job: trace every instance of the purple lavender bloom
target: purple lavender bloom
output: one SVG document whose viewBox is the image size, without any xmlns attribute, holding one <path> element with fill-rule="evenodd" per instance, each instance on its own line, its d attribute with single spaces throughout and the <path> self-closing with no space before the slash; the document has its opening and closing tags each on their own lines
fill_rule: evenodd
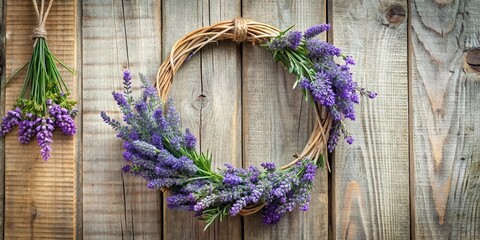
<svg viewBox="0 0 480 240">
<path fill-rule="evenodd" d="M 29 143 L 33 137 L 37 134 L 37 125 L 41 122 L 41 118 L 34 117 L 31 113 L 27 113 L 29 114 L 26 114 L 24 119 L 19 123 L 19 126 L 18 139 L 20 143 L 25 144 Z"/>
<path fill-rule="evenodd" d="M 127 69 L 123 71 L 123 74 L 124 86 L 130 86 L 131 84 L 131 79 L 132 79 L 130 71 Z"/>
<path fill-rule="evenodd" d="M 130 94 L 131 92 L 131 81 L 132 77 L 130 72 L 128 69 L 123 72 L 123 83 L 125 91 L 123 92 L 126 94 Z"/>
<path fill-rule="evenodd" d="M 306 44 L 306 49 L 308 50 L 308 54 L 309 58 L 315 59 L 316 58 L 323 58 L 327 56 L 340 56 L 341 52 L 338 48 L 327 42 L 319 40 L 320 39 L 309 39 Z"/>
<path fill-rule="evenodd" d="M 261 166 L 267 170 L 272 171 L 274 171 L 276 168 L 276 166 L 274 162 L 263 162 L 265 163 L 261 163 Z"/>
<path fill-rule="evenodd" d="M 303 181 L 309 182 L 313 182 L 314 178 L 315 180 L 316 169 L 317 171 L 317 166 L 311 162 L 308 162 L 305 167 L 305 172 L 302 178 Z"/>
<path fill-rule="evenodd" d="M 377 97 L 377 93 L 375 92 L 370 92 L 368 95 L 369 98 L 372 99 L 376 98 Z"/>
<path fill-rule="evenodd" d="M 144 102 L 140 102 L 136 104 L 135 103 L 135 108 L 138 113 L 145 113 L 147 110 L 148 109 L 146 103 Z"/>
<path fill-rule="evenodd" d="M 69 136 L 73 136 L 76 132 L 76 127 L 74 121 L 69 113 L 67 109 L 63 108 L 56 104 L 52 104 L 54 105 L 49 106 L 49 113 L 51 117 L 53 117 L 55 124 L 56 127 L 59 127 L 64 134 Z"/>
<path fill-rule="evenodd" d="M 233 216 L 237 215 L 240 211 L 241 209 L 247 205 L 247 202 L 245 197 L 242 197 L 233 204 L 229 211 L 230 215 Z"/>
<path fill-rule="evenodd" d="M 124 165 L 121 169 L 122 171 L 126 173 L 130 173 L 131 171 L 131 165 Z"/>
<path fill-rule="evenodd" d="M 143 141 L 137 140 L 136 140 L 131 143 L 134 145 L 136 151 L 137 151 L 143 155 L 150 157 L 154 157 L 155 156 L 159 153 L 159 148 L 158 150 L 155 146 Z"/>
<path fill-rule="evenodd" d="M 329 78 L 328 74 L 321 72 L 323 73 L 317 73 L 315 80 L 310 83 L 310 88 L 311 94 L 316 102 L 318 102 L 324 106 L 329 107 L 333 106 L 335 103 L 335 94 L 332 88 L 332 84 L 330 79 Z"/>
<path fill-rule="evenodd" d="M 299 82 L 300 87 L 306 89 L 306 90 L 310 90 L 311 86 L 311 83 L 309 79 L 308 81 L 308 79 L 304 77 L 305 78 L 302 78 Z"/>
<path fill-rule="evenodd" d="M 54 124 L 53 120 L 49 118 L 38 118 L 42 120 L 41 121 L 39 125 L 37 126 L 36 130 L 37 134 L 36 135 L 38 144 L 41 148 L 41 154 L 44 160 L 48 160 L 50 157 L 51 148 L 50 143 L 52 143 L 52 132 L 54 129 L 53 123 Z"/>
<path fill-rule="evenodd" d="M 280 37 L 273 38 L 268 45 L 268 49 L 272 51 L 282 51 L 290 45 L 290 44 L 284 36 L 278 36 Z"/>
<path fill-rule="evenodd" d="M 163 149 L 163 145 L 162 140 L 163 142 L 163 137 L 160 135 L 156 133 L 153 133 L 152 136 L 152 145 L 153 145 L 159 149 Z"/>
<path fill-rule="evenodd" d="M 13 128 L 17 126 L 21 120 L 21 113 L 22 113 L 21 109 L 17 107 L 13 110 L 8 111 L 6 115 L 7 116 L 4 116 L 2 121 L 1 128 L 0 136 L 5 136 L 5 135 L 13 130 Z"/>
<path fill-rule="evenodd" d="M 131 151 L 128 150 L 124 152 L 123 155 L 124 160 L 128 162 L 131 162 L 133 158 L 133 155 Z"/>
<path fill-rule="evenodd" d="M 129 107 L 127 100 L 123 94 L 118 92 L 112 92 L 112 94 L 114 98 L 117 103 L 117 105 L 123 109 L 128 109 Z"/>
<path fill-rule="evenodd" d="M 115 120 L 110 118 L 103 110 L 101 113 L 101 116 L 104 122 L 111 126 L 114 130 L 120 130 L 121 126 L 121 123 Z"/>
<path fill-rule="evenodd" d="M 133 141 L 138 140 L 140 139 L 140 135 L 134 128 L 133 131 L 132 129 L 128 135 L 128 138 Z"/>
<path fill-rule="evenodd" d="M 177 186 L 181 185 L 184 181 L 184 180 L 176 178 L 157 178 L 159 179 L 154 179 L 149 181 L 147 184 L 147 188 L 154 189 L 169 188 L 173 186 Z"/>
<path fill-rule="evenodd" d="M 157 92 L 157 90 L 152 86 L 148 86 L 150 87 L 146 87 L 143 92 L 143 96 L 146 98 L 154 96 L 156 96 Z"/>
<path fill-rule="evenodd" d="M 330 29 L 330 25 L 328 24 L 320 24 L 311 27 L 305 31 L 304 36 L 305 39 L 309 39 L 314 37 L 322 33 L 322 32 L 329 31 Z"/>
<path fill-rule="evenodd" d="M 345 139 L 348 144 L 352 144 L 354 141 L 354 137 L 350 135 L 349 135 L 345 137 Z"/>
<path fill-rule="evenodd" d="M 288 36 L 287 34 L 287 39 L 289 47 L 293 50 L 296 50 L 300 44 L 301 42 L 302 37 L 302 33 L 298 31 L 291 31 L 293 32 L 289 32 Z"/>
<path fill-rule="evenodd" d="M 193 194 L 183 194 L 177 193 L 179 194 L 173 194 L 167 198 L 167 205 L 168 207 L 173 209 L 188 210 L 192 210 L 194 209 L 190 207 L 194 204 L 194 199 Z"/>
<path fill-rule="evenodd" d="M 182 144 L 182 140 L 180 136 L 174 136 L 170 139 L 170 143 L 173 148 L 178 151 L 179 150 L 181 149 Z"/>
<path fill-rule="evenodd" d="M 162 109 L 161 110 L 160 108 L 155 110 L 153 115 L 154 119 L 159 126 L 160 128 L 160 130 L 164 131 L 168 128 L 168 124 L 165 118 L 164 117 Z"/>
<path fill-rule="evenodd" d="M 327 144 L 328 150 L 330 153 L 333 152 L 333 151 L 338 143 L 338 142 L 340 135 L 340 131 L 339 126 L 335 126 L 330 130 L 330 136 Z M 336 124 L 338 125 L 338 123 Z"/>
<path fill-rule="evenodd" d="M 354 65 L 356 64 L 355 61 L 352 56 L 346 56 L 345 58 L 344 56 L 345 64 L 348 65 Z"/>
<path fill-rule="evenodd" d="M 186 147 L 192 149 L 194 149 L 196 145 L 197 140 L 195 136 L 191 133 L 190 129 L 187 128 L 185 131 L 184 138 L 184 142 Z"/>
<path fill-rule="evenodd" d="M 227 172 L 224 176 L 223 183 L 226 184 L 234 186 L 237 185 L 241 184 L 243 181 L 242 177 Z"/>
</svg>

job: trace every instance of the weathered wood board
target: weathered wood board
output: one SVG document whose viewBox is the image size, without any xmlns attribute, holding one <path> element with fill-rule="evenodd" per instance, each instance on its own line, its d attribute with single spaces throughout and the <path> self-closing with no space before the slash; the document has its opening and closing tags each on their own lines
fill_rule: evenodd
<svg viewBox="0 0 480 240">
<path fill-rule="evenodd" d="M 334 44 L 342 49 L 345 54 L 354 56 L 357 64 L 353 68 L 354 75 L 360 86 L 379 92 L 378 98 L 372 101 L 364 98 L 357 108 L 357 121 L 348 123 L 349 130 L 357 138 L 352 146 L 342 142 L 335 151 L 332 189 L 335 208 L 332 213 L 335 226 L 334 239 L 410 239 L 409 190 L 409 151 L 407 51 L 407 1 L 360 1 L 340 0 L 332 2 L 333 11 L 332 20 Z"/>
<path fill-rule="evenodd" d="M 73 238 L 75 232 L 76 220 L 75 214 L 76 164 L 75 138 L 63 136 L 60 132 L 55 132 L 53 137 L 52 152 L 51 158 L 45 162 L 41 157 L 36 141 L 23 145 L 18 142 L 15 134 L 8 135 L 5 139 L 5 173 L 4 238 L 8 239 L 43 238 Z M 6 2 L 6 58 L 6 77 L 10 76 L 31 58 L 33 42 L 31 38 L 32 30 L 36 23 L 32 2 L 28 0 L 11 0 Z M 67 65 L 75 68 L 76 64 L 77 49 L 76 38 L 76 0 L 58 2 L 51 10 L 47 22 L 48 43 L 54 54 Z M 5 110 L 10 110 L 18 97 L 25 74 L 24 73 L 9 82 L 5 90 Z M 60 70 L 73 96 L 76 96 L 76 78 L 62 68 Z"/>
<path fill-rule="evenodd" d="M 310 133 L 312 116 L 309 112 L 309 104 L 305 103 L 300 91 L 292 89 L 294 78 L 279 64 L 275 64 L 270 53 L 258 47 L 244 46 L 242 59 L 243 79 L 242 84 L 243 136 L 244 134 L 243 155 L 244 166 L 254 165 L 258 166 L 263 162 L 273 161 L 279 166 L 288 163 L 293 160 L 293 155 L 303 149 Z M 328 225 L 327 177 L 325 169 L 319 170 L 309 212 L 302 213 L 297 210 L 285 215 L 281 222 L 274 226 L 263 224 L 260 214 L 244 217 L 244 238 L 252 239 L 326 239 L 328 235 L 326 226 Z M 243 17 L 270 24 L 284 30 L 295 23 L 295 29 L 303 30 L 312 25 L 326 22 L 326 1 L 262 1 L 244 0 L 242 4 L 242 11 Z"/>
<path fill-rule="evenodd" d="M 480 47 L 480 6 L 478 1 L 412 1 L 411 51 L 412 63 L 411 67 L 413 88 L 413 143 L 415 175 L 415 215 L 410 217 L 415 218 L 415 227 L 416 237 L 420 239 L 480 239 L 480 142 L 478 136 L 480 136 L 480 110 L 479 106 L 480 96 L 480 75 L 468 66 L 465 61 L 465 54 Z"/>
<path fill-rule="evenodd" d="M 138 1 L 126 2 L 113 0 L 109 1 L 94 1 L 84 0 L 82 5 L 83 13 L 82 17 L 83 39 L 82 46 L 83 100 L 83 197 L 83 238 L 88 239 L 125 239 L 141 238 L 154 239 L 162 235 L 162 202 L 160 192 L 146 189 L 146 182 L 142 179 L 122 174 L 119 168 L 123 165 L 122 154 L 122 141 L 114 138 L 116 133 L 103 122 L 99 114 L 101 110 L 106 111 L 114 118 L 121 119 L 117 106 L 111 95 L 111 91 L 122 91 L 122 69 L 128 66 L 134 77 L 135 91 L 139 86 L 138 73 L 142 73 L 149 77 L 155 77 L 156 68 L 160 63 L 161 48 L 160 33 L 160 1 Z"/>
<path fill-rule="evenodd" d="M 221 42 L 207 47 L 189 60 L 176 75 L 169 96 L 173 97 L 180 114 L 183 127 L 188 128 L 199 138 L 197 148 L 205 153 L 208 149 L 212 154 L 215 167 L 222 167 L 226 162 L 239 167 L 242 163 L 242 136 L 241 119 L 242 115 L 241 106 L 241 75 L 240 48 L 231 42 Z M 241 15 L 240 1 L 221 1 L 215 0 L 190 2 L 189 1 L 164 1 L 162 21 L 163 51 L 163 58 L 166 57 L 174 43 L 189 32 L 203 26 L 207 26 L 222 20 L 235 18 Z M 197 219 L 192 212 L 186 212 L 171 210 L 164 203 L 164 239 L 242 239 L 242 222 L 240 217 L 230 217 L 214 224 L 206 231 L 203 230 L 205 226 L 204 222 Z M 184 23 L 179 27 L 178 22 Z"/>
</svg>

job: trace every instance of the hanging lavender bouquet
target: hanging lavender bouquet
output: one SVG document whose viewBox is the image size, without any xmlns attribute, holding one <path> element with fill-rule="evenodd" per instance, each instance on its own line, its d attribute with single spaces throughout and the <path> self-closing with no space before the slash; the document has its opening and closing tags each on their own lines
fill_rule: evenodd
<svg viewBox="0 0 480 240">
<path fill-rule="evenodd" d="M 251 166 L 245 169 L 226 164 L 224 168 L 214 171 L 211 166 L 212 159 L 210 154 L 195 151 L 196 139 L 189 129 L 183 131 L 180 126 L 179 118 L 172 101 L 163 102 L 157 95 L 156 90 L 144 76 L 140 75 L 142 83 L 142 95 L 138 98 L 132 97 L 130 72 L 126 71 L 123 76 L 124 84 L 124 92 L 113 92 L 113 96 L 123 114 L 123 123 L 110 118 L 105 112 L 101 113 L 103 120 L 117 131 L 117 137 L 123 139 L 125 151 L 122 156 L 126 162 L 122 170 L 127 173 L 140 176 L 146 179 L 148 189 L 168 189 L 170 194 L 166 201 L 169 208 L 192 211 L 206 220 L 206 228 L 212 224 L 215 219 L 221 219 L 228 215 L 235 216 L 251 206 L 262 206 L 263 221 L 268 224 L 274 224 L 280 221 L 284 214 L 291 211 L 297 206 L 307 211 L 316 171 L 325 162 L 322 154 L 314 158 L 310 156 L 302 157 L 286 167 L 279 168 L 272 162 L 265 162 L 259 167 Z M 348 143 L 353 143 L 353 138 L 345 128 L 344 118 L 355 120 L 354 104 L 359 104 L 361 94 L 373 98 L 377 94 L 358 87 L 352 78 L 349 66 L 355 64 L 351 57 L 342 55 L 339 49 L 328 43 L 313 37 L 329 29 L 329 25 L 324 24 L 312 27 L 305 32 L 282 32 L 263 46 L 273 53 L 275 60 L 281 62 L 297 79 L 294 86 L 300 86 L 306 99 L 325 108 L 332 117 L 333 124 L 328 141 L 328 150 L 332 152 L 342 135 Z M 334 62 L 338 57 L 344 61 L 343 65 Z"/>
<path fill-rule="evenodd" d="M 41 0 L 41 12 L 35 1 L 33 2 L 37 17 L 38 26 L 34 30 L 33 38 L 35 39 L 33 53 L 30 61 L 14 74 L 10 79 L 15 78 L 17 74 L 26 68 L 26 74 L 21 91 L 21 93 L 14 106 L 3 118 L 1 125 L 0 136 L 4 136 L 18 126 L 18 141 L 23 144 L 29 143 L 35 136 L 41 149 L 40 152 L 44 160 L 50 159 L 52 136 L 54 129 L 59 128 L 66 136 L 73 136 L 76 132 L 76 128 L 73 119 L 78 111 L 74 108 L 76 101 L 68 98 L 69 92 L 67 87 L 56 65 L 58 63 L 73 74 L 73 71 L 60 61 L 50 50 L 46 41 L 45 22 L 54 0 L 50 0 L 46 11 L 43 11 L 44 2 Z"/>
<path fill-rule="evenodd" d="M 43 160 L 48 160 L 50 156 L 53 131 L 58 128 L 67 136 L 74 136 L 77 130 L 73 119 L 78 111 L 74 108 L 76 101 L 68 98 L 69 94 L 68 89 L 55 64 L 57 62 L 73 73 L 73 71 L 68 68 L 55 57 L 50 51 L 44 38 L 39 38 L 36 42 L 31 60 L 25 66 L 27 73 L 24 80 L 20 95 L 12 110 L 8 111 L 2 120 L 0 136 L 4 136 L 18 126 L 18 141 L 23 144 L 26 144 L 36 137 Z"/>
</svg>

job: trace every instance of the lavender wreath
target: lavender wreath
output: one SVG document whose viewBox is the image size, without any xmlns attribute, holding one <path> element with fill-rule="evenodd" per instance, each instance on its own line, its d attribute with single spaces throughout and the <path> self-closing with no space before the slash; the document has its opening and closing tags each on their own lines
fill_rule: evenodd
<svg viewBox="0 0 480 240">
<path fill-rule="evenodd" d="M 319 40 L 316 36 L 331 29 L 329 24 L 315 25 L 304 32 L 286 30 L 281 32 L 270 25 L 242 19 L 235 19 L 199 29 L 187 35 L 175 44 L 167 60 L 162 64 L 157 76 L 156 89 L 145 76 L 139 75 L 142 82 L 142 95 L 136 99 L 131 94 L 131 73 L 127 70 L 123 74 L 124 92 L 113 92 L 113 96 L 122 112 L 125 125 L 118 121 L 110 118 L 105 112 L 101 113 L 103 120 L 118 132 L 117 137 L 123 139 L 125 151 L 122 155 L 127 163 L 121 170 L 147 179 L 147 188 L 167 190 L 171 194 L 166 200 L 170 208 L 193 211 L 207 221 L 205 229 L 217 219 L 221 219 L 228 215 L 250 215 L 262 209 L 263 223 L 276 224 L 285 213 L 293 210 L 297 205 L 304 211 L 308 210 L 308 206 L 317 168 L 324 165 L 328 152 L 332 152 L 342 136 L 350 145 L 354 139 L 348 132 L 344 123 L 345 119 L 355 120 L 354 105 L 360 103 L 360 94 L 375 99 L 376 93 L 358 87 L 350 71 L 350 66 L 355 64 L 353 58 L 342 54 L 340 49 L 327 42 Z M 306 100 L 313 104 L 317 116 L 316 125 L 304 150 L 293 162 L 279 168 L 272 162 L 261 163 L 262 170 L 254 166 L 244 169 L 225 164 L 226 168 L 214 171 L 211 166 L 212 158 L 210 154 L 195 151 L 196 139 L 189 129 L 183 131 L 180 126 L 180 120 L 171 99 L 166 100 L 169 88 L 174 74 L 182 64 L 208 43 L 225 39 L 241 42 L 246 41 L 259 44 L 273 54 L 274 61 L 282 63 L 285 68 L 296 77 L 294 88 L 298 86 L 302 91 Z M 344 61 L 338 65 L 335 60 Z"/>
</svg>

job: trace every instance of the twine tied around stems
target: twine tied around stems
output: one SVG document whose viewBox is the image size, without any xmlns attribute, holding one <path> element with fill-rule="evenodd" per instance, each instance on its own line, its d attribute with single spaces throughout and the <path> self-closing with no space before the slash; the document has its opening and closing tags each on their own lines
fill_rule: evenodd
<svg viewBox="0 0 480 240">
<path fill-rule="evenodd" d="M 45 28 L 46 19 L 47 19 L 50 10 L 54 0 L 50 0 L 48 5 L 46 9 L 46 11 L 44 11 L 44 4 L 45 6 L 44 0 L 41 0 L 40 7 L 40 11 L 38 5 L 37 0 L 32 0 L 32 1 L 37 18 L 37 25 L 33 30 L 32 39 L 35 39 L 34 46 L 37 44 L 38 38 L 45 38 L 47 34 Z"/>
</svg>

